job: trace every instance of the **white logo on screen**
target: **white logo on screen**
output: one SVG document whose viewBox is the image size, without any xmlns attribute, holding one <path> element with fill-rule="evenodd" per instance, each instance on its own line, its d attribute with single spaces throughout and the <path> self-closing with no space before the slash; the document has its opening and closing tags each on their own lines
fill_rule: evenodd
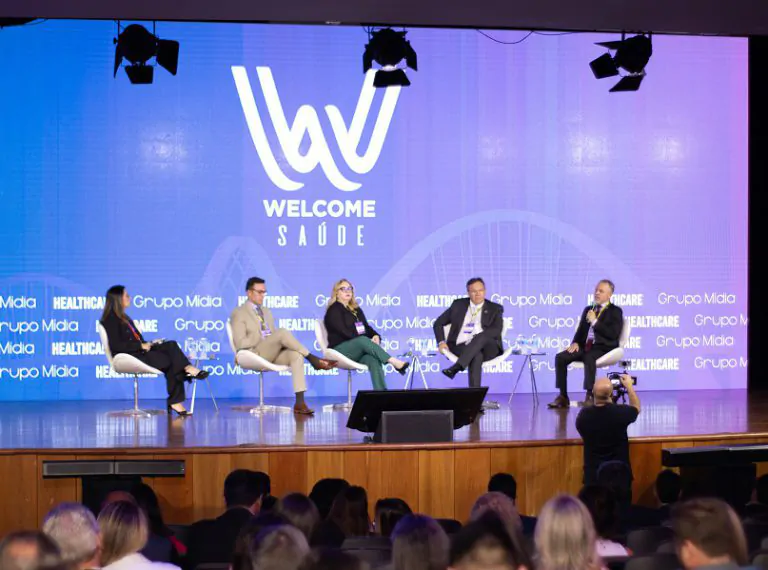
<svg viewBox="0 0 768 570">
<path fill-rule="evenodd" d="M 271 71 L 269 67 L 257 67 L 257 73 L 268 111 L 278 139 L 282 153 L 289 165 L 298 173 L 307 174 L 320 165 L 328 180 L 339 190 L 356 191 L 362 185 L 347 179 L 337 167 L 326 140 L 317 111 L 311 105 L 303 105 L 298 109 L 292 125 L 288 124 Z M 367 150 L 361 155 L 357 153 L 376 90 L 373 86 L 374 70 L 366 74 L 352 120 L 348 128 L 339 109 L 334 105 L 326 105 L 325 109 L 342 156 L 350 170 L 360 175 L 368 173 L 377 162 L 397 103 L 401 87 L 395 86 L 386 88 Z M 241 66 L 232 66 L 232 72 L 251 137 L 266 172 L 274 184 L 283 190 L 294 191 L 302 188 L 304 184 L 291 179 L 281 169 L 268 141 L 260 113 L 257 107 L 246 69 Z M 300 151 L 300 146 L 306 134 L 309 139 L 309 147 L 304 155 Z"/>
</svg>

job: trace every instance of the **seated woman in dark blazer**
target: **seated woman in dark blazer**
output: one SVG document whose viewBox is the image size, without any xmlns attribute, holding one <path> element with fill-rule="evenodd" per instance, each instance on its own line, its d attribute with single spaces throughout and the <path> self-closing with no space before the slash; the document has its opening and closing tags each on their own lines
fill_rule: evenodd
<svg viewBox="0 0 768 570">
<path fill-rule="evenodd" d="M 380 335 L 370 326 L 363 311 L 355 300 L 353 287 L 347 279 L 341 279 L 335 283 L 329 302 L 324 321 L 328 336 L 329 347 L 339 352 L 351 360 L 367 366 L 370 372 L 374 390 L 387 390 L 383 366 L 386 362 L 392 364 L 400 374 L 405 375 L 409 364 L 390 355 L 379 346 L 381 341 Z"/>
<path fill-rule="evenodd" d="M 172 410 L 181 416 L 191 415 L 184 407 L 183 403 L 185 399 L 184 382 L 193 378 L 204 379 L 209 375 L 208 371 L 201 370 L 191 365 L 188 359 L 175 341 L 158 341 L 146 342 L 141 333 L 125 312 L 130 305 L 130 296 L 123 285 L 115 285 L 107 291 L 104 310 L 100 321 L 108 336 L 109 347 L 113 355 L 123 353 L 129 354 L 152 367 L 162 371 L 166 376 L 168 396 L 168 412 Z"/>
</svg>

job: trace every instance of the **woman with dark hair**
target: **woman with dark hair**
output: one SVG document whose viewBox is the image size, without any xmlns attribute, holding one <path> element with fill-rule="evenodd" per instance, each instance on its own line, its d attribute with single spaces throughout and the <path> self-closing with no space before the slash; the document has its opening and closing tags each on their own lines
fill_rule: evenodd
<svg viewBox="0 0 768 570">
<path fill-rule="evenodd" d="M 125 311 L 130 305 L 130 296 L 123 285 L 117 285 L 108 289 L 101 323 L 107 334 L 110 351 L 114 354 L 125 353 L 131 355 L 152 367 L 162 371 L 166 376 L 168 396 L 167 402 L 169 414 L 172 410 L 182 417 L 191 415 L 184 407 L 183 403 L 185 399 L 184 382 L 193 379 L 205 379 L 210 373 L 192 366 L 176 342 L 160 340 L 146 342 L 141 333 Z"/>
<path fill-rule="evenodd" d="M 597 536 L 596 545 L 597 554 L 601 557 L 626 556 L 631 555 L 626 547 L 615 541 L 619 522 L 618 513 L 618 506 L 613 493 L 610 489 L 594 485 L 590 485 L 582 488 L 578 496 L 579 500 L 585 505 L 591 515 Z"/>
<path fill-rule="evenodd" d="M 176 563 L 180 557 L 185 555 L 187 551 L 186 547 L 174 534 L 174 533 L 164 522 L 158 499 L 153 489 L 144 483 L 138 483 L 131 488 L 130 493 L 139 507 L 143 510 L 148 520 L 150 535 L 148 545 L 153 543 L 157 539 L 169 541 L 172 546 L 173 550 L 171 557 L 171 561 Z M 144 553 L 149 559 L 153 558 Z"/>
<path fill-rule="evenodd" d="M 329 514 L 328 519 L 337 525 L 342 531 L 346 538 L 364 536 L 370 535 L 370 520 L 368 514 L 368 503 L 367 494 L 364 488 L 357 486 L 350 486 L 339 494 L 334 501 Z"/>
<path fill-rule="evenodd" d="M 400 519 L 407 515 L 412 514 L 412 510 L 404 500 L 397 498 L 384 498 L 377 501 L 375 508 L 375 517 L 374 528 L 377 534 L 389 538 Z"/>
</svg>

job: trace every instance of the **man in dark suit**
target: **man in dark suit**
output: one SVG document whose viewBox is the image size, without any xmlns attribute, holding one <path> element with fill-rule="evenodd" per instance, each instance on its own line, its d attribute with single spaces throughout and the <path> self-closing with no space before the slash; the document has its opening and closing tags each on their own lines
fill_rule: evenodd
<svg viewBox="0 0 768 570">
<path fill-rule="evenodd" d="M 550 408 L 566 408 L 571 404 L 567 392 L 567 367 L 571 362 L 582 361 L 584 366 L 584 381 L 583 386 L 586 391 L 584 405 L 590 405 L 594 402 L 592 390 L 595 382 L 597 368 L 596 361 L 604 355 L 619 346 L 619 340 L 623 326 L 623 313 L 621 308 L 610 303 L 610 299 L 614 291 L 614 283 L 605 279 L 598 282 L 594 294 L 594 303 L 583 310 L 578 328 L 573 338 L 572 343 L 565 351 L 558 353 L 555 359 L 556 377 L 556 385 L 560 393 L 549 405 Z"/>
<path fill-rule="evenodd" d="M 262 499 L 269 493 L 269 478 L 263 473 L 237 468 L 228 475 L 224 483 L 224 499 L 227 510 L 218 518 L 199 521 L 189 527 L 187 543 L 188 547 L 187 558 L 187 565 L 191 570 L 201 564 L 212 563 L 227 563 L 231 561 L 237 537 L 241 529 L 260 509 Z"/>
<path fill-rule="evenodd" d="M 513 501 L 517 507 L 517 485 L 516 480 L 512 474 L 500 472 L 493 475 L 489 481 L 487 488 L 488 492 L 499 492 L 505 495 Z M 536 517 L 532 517 L 520 514 L 523 534 L 526 536 L 532 537 L 534 533 L 537 520 Z"/>
<path fill-rule="evenodd" d="M 482 363 L 500 355 L 503 351 L 501 334 L 503 329 L 503 306 L 485 299 L 485 283 L 480 277 L 474 277 L 467 282 L 468 298 L 456 299 L 447 310 L 436 319 L 433 328 L 440 353 L 448 350 L 459 357 L 457 362 L 441 372 L 452 379 L 458 372 L 469 369 L 469 387 L 481 387 Z M 450 324 L 450 329 L 446 340 L 444 327 Z"/>
</svg>

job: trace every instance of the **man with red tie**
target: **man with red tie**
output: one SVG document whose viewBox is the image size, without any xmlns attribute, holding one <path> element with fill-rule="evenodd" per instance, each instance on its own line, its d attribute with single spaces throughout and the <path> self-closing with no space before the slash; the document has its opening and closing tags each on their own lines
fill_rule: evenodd
<svg viewBox="0 0 768 570">
<path fill-rule="evenodd" d="M 583 310 L 578 327 L 571 344 L 565 351 L 558 353 L 555 359 L 556 377 L 556 385 L 560 393 L 549 405 L 550 408 L 566 408 L 571 404 L 567 392 L 567 368 L 570 363 L 577 361 L 584 362 L 584 387 L 586 394 L 584 405 L 590 405 L 594 402 L 592 391 L 595 381 L 597 367 L 596 362 L 599 358 L 619 346 L 619 340 L 623 326 L 623 310 L 609 301 L 614 291 L 614 284 L 609 280 L 605 279 L 598 282 L 594 292 L 594 303 Z"/>
</svg>

